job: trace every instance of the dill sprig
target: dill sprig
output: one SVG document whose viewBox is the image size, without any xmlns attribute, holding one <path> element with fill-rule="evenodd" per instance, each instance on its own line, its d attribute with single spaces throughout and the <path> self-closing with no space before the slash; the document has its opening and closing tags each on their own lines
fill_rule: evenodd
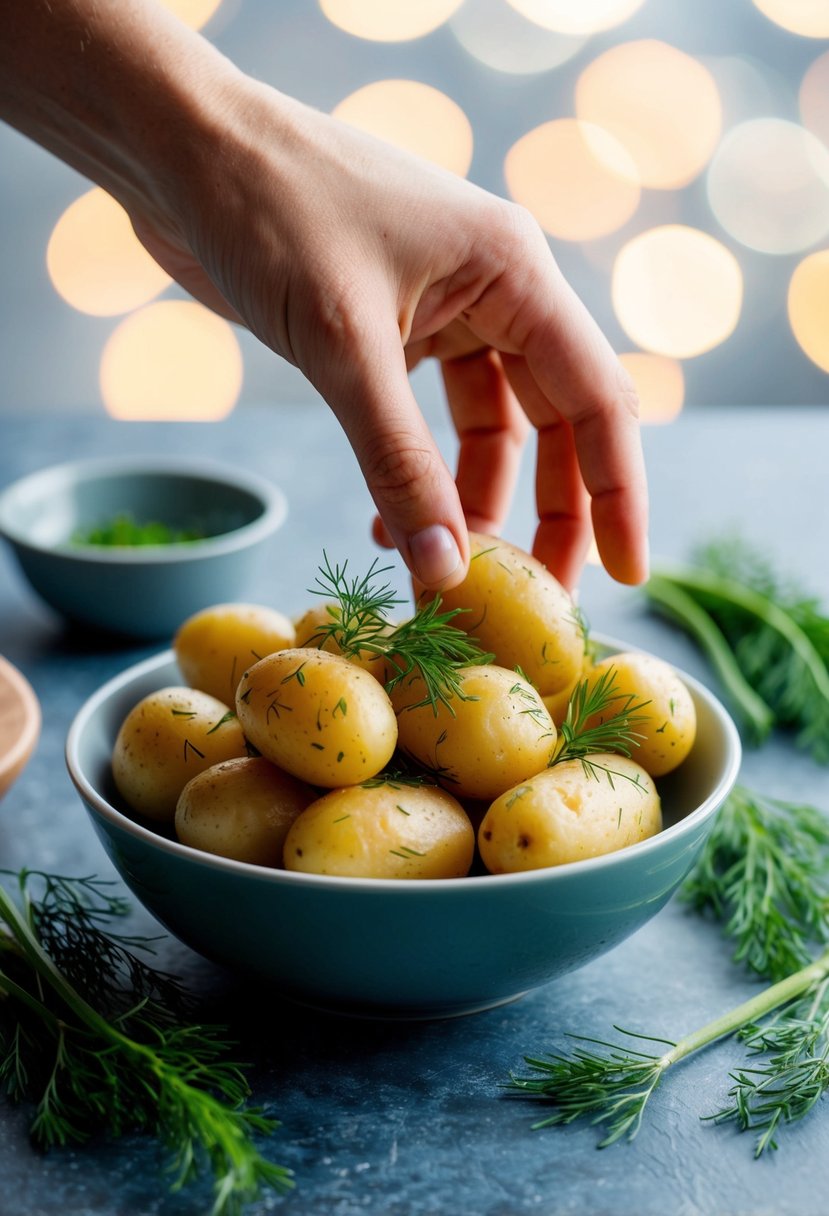
<svg viewBox="0 0 829 1216">
<path fill-rule="evenodd" d="M 365 576 L 348 578 L 347 563 L 332 565 L 325 553 L 313 591 L 335 602 L 327 607 L 330 620 L 321 625 L 310 644 L 321 646 L 329 636 L 347 658 L 366 653 L 384 657 L 392 674 L 384 685 L 389 692 L 413 673 L 423 680 L 424 695 L 418 705 L 430 704 L 435 711 L 441 703 L 452 711 L 452 698 L 464 696 L 459 671 L 466 666 L 490 662 L 493 656 L 483 652 L 473 639 L 451 623 L 464 609 L 440 612 L 440 596 L 418 606 L 414 614 L 401 624 L 393 625 L 387 614 L 403 601 L 395 596 L 388 583 L 377 581 L 392 567 L 379 567 L 375 559 Z"/>
<path fill-rule="evenodd" d="M 730 702 L 753 743 L 762 742 L 774 724 L 795 730 L 798 743 L 820 762 L 829 763 L 829 620 L 818 601 L 780 579 L 767 561 L 742 542 L 729 538 L 702 547 L 691 566 L 656 569 L 644 591 L 653 605 L 669 615 L 695 638 L 716 669 Z"/>
<path fill-rule="evenodd" d="M 755 1157 L 778 1148 L 778 1137 L 781 1127 L 805 1117 L 829 1088 L 829 979 L 825 978 L 806 993 L 763 1022 L 746 1026 L 739 1034 L 755 1064 L 745 1066 L 732 1074 L 733 1085 L 728 1095 L 732 1102 L 707 1118 L 716 1123 L 735 1122 L 742 1131 L 756 1132 Z"/>
<path fill-rule="evenodd" d="M 504 1087 L 510 1095 L 538 1100 L 553 1110 L 532 1125 L 535 1129 L 571 1123 L 582 1118 L 607 1129 L 598 1147 L 606 1147 L 624 1138 L 633 1139 L 640 1130 L 649 1100 L 673 1065 L 717 1041 L 740 1033 L 753 1056 L 766 1051 L 765 1066 L 753 1069 L 746 1068 L 733 1074 L 732 1104 L 710 1117 L 713 1121 L 735 1120 L 742 1130 L 760 1130 L 756 1153 L 778 1146 L 775 1136 L 781 1122 L 792 1122 L 806 1115 L 829 1086 L 826 1033 L 827 1015 L 825 991 L 829 974 L 829 950 L 816 960 L 700 1028 L 675 1041 L 615 1028 L 625 1038 L 616 1042 L 571 1035 L 581 1045 L 568 1055 L 561 1053 L 523 1057 L 532 1075 L 513 1075 Z M 631 1045 L 642 1041 L 666 1045 L 662 1054 L 646 1053 Z M 804 1017 L 804 999 L 811 1013 Z"/>
<path fill-rule="evenodd" d="M 235 1212 L 266 1188 L 283 1190 L 291 1185 L 290 1172 L 261 1156 L 253 1137 L 272 1133 L 279 1124 L 257 1108 L 245 1106 L 250 1090 L 241 1068 L 225 1058 L 230 1045 L 222 1028 L 179 1022 L 191 1002 L 175 977 L 154 970 L 132 951 L 148 949 L 148 940 L 105 933 L 104 925 L 127 911 L 125 902 L 94 877 L 71 878 L 23 870 L 17 876 L 0 871 L 0 949 L 0 1088 L 14 1101 L 35 1101 L 31 1137 L 43 1149 L 84 1140 L 101 1128 L 116 1136 L 136 1129 L 155 1134 L 170 1151 L 174 1190 L 195 1179 L 206 1166 L 214 1176 L 213 1216 Z"/>
<path fill-rule="evenodd" d="M 735 942 L 735 959 L 766 979 L 778 980 L 804 965 L 811 958 L 814 946 L 829 941 L 829 816 L 814 806 L 777 800 L 737 785 L 723 805 L 683 893 L 697 911 L 709 913 L 723 923 L 724 933 Z"/>
<path fill-rule="evenodd" d="M 716 1113 L 703 1117 L 714 1123 L 730 1122 L 756 1134 L 755 1156 L 777 1148 L 781 1128 L 806 1116 L 829 1088 L 829 925 L 829 818 L 815 807 L 776 800 L 737 786 L 723 807 L 684 890 L 695 909 L 712 913 L 736 942 L 735 958 L 774 983 L 731 1011 L 674 1042 L 615 1027 L 621 1042 L 571 1036 L 578 1045 L 573 1052 L 524 1057 L 532 1075 L 512 1077 L 506 1087 L 510 1093 L 536 1098 L 552 1106 L 552 1112 L 533 1126 L 546 1127 L 586 1118 L 607 1130 L 600 1147 L 637 1135 L 648 1103 L 669 1067 L 721 1038 L 735 1035 L 747 1046 L 748 1063 L 731 1074 L 730 1101 Z M 640 1042 L 663 1043 L 667 1050 L 658 1055 L 637 1049 Z M 825 948 L 815 960 L 809 951 L 818 942 Z"/>
<path fill-rule="evenodd" d="M 611 752 L 630 757 L 644 736 L 634 728 L 649 718 L 642 711 L 650 702 L 646 700 L 638 700 L 635 695 L 620 692 L 616 683 L 616 669 L 611 667 L 594 680 L 585 679 L 577 685 L 569 701 L 565 717 L 559 729 L 559 737 L 551 765 L 578 758 L 589 776 L 596 776 L 596 769 L 604 768 L 589 759 L 591 755 Z"/>
</svg>

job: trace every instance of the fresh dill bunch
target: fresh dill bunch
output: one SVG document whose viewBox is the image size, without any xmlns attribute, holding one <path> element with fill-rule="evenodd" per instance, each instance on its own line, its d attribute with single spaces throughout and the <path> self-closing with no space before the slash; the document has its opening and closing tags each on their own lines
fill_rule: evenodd
<svg viewBox="0 0 829 1216">
<path fill-rule="evenodd" d="M 616 774 L 588 759 L 592 755 L 611 752 L 630 757 L 644 736 L 634 728 L 648 719 L 648 715 L 641 712 L 650 702 L 637 699 L 634 694 L 620 693 L 615 681 L 617 671 L 611 667 L 594 680 L 586 679 L 578 683 L 569 701 L 564 720 L 559 729 L 559 737 L 551 765 L 574 759 L 580 760 L 588 776 L 597 777 L 597 769 L 606 772 L 610 780 Z"/>
<path fill-rule="evenodd" d="M 578 1045 L 570 1054 L 556 1053 L 523 1057 L 531 1075 L 512 1075 L 503 1087 L 510 1096 L 530 1098 L 552 1110 L 532 1125 L 535 1130 L 585 1119 L 606 1130 L 599 1147 L 634 1138 L 640 1130 L 649 1101 L 672 1066 L 713 1043 L 736 1034 L 745 1039 L 752 1059 L 764 1052 L 765 1062 L 757 1068 L 746 1067 L 733 1075 L 732 1104 L 708 1118 L 716 1122 L 734 1120 L 742 1130 L 760 1131 L 755 1154 L 777 1146 L 776 1134 L 781 1122 L 793 1122 L 807 1114 L 829 1086 L 826 984 L 829 980 L 829 954 L 829 950 L 812 962 L 704 1026 L 674 1041 L 616 1028 L 620 1041 L 571 1036 Z M 659 1054 L 638 1049 L 637 1043 L 661 1043 L 666 1049 Z"/>
<path fill-rule="evenodd" d="M 656 569 L 644 590 L 651 603 L 689 631 L 710 659 L 751 742 L 762 742 L 774 725 L 794 729 L 799 744 L 820 762 L 829 763 L 829 620 L 814 597 L 809 597 L 776 576 L 769 563 L 741 541 L 730 538 L 712 543 L 699 551 L 694 566 Z"/>
<path fill-rule="evenodd" d="M 333 566 L 325 554 L 312 592 L 334 601 L 328 608 L 330 620 L 320 626 L 311 643 L 320 647 L 329 636 L 346 658 L 366 653 L 385 658 L 391 674 L 385 685 L 388 693 L 414 672 L 423 680 L 425 697 L 417 705 L 430 704 L 436 711 L 440 702 L 452 711 L 452 698 L 464 696 L 458 670 L 466 666 L 490 662 L 494 656 L 483 652 L 473 639 L 451 623 L 463 609 L 440 612 L 441 600 L 439 596 L 420 604 L 409 619 L 397 625 L 391 623 L 387 614 L 404 601 L 396 597 L 388 584 L 378 581 L 392 567 L 379 567 L 375 559 L 365 576 L 348 578 L 347 563 Z"/>
<path fill-rule="evenodd" d="M 146 939 L 108 934 L 103 927 L 127 910 L 125 902 L 94 877 L 75 879 L 25 870 L 16 875 L 0 871 L 0 1088 L 12 1101 L 32 1101 L 36 1105 L 30 1135 L 44 1149 L 84 1140 L 101 1128 L 116 1136 L 135 1130 L 155 1134 L 170 1152 L 174 1190 L 198 1177 L 206 1166 L 215 1178 L 212 1216 L 229 1216 L 266 1189 L 284 1190 L 292 1185 L 290 1172 L 262 1157 L 253 1138 L 272 1133 L 278 1122 L 246 1103 L 250 1090 L 241 1068 L 225 1058 L 230 1047 L 222 1028 L 181 1022 L 182 1011 L 193 1005 L 176 979 L 150 967 L 132 951 L 147 948 Z"/>
<path fill-rule="evenodd" d="M 725 934 L 735 942 L 735 959 L 765 979 L 778 980 L 807 963 L 815 945 L 829 940 L 829 816 L 814 806 L 778 800 L 739 786 L 734 788 L 719 813 L 698 860 L 682 890 L 685 897 L 697 911 L 709 913 L 722 923 Z"/>
</svg>

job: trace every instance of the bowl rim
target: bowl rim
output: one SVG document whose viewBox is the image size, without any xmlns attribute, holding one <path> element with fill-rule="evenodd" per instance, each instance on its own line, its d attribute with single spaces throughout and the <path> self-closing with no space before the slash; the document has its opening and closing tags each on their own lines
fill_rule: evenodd
<svg viewBox="0 0 829 1216">
<path fill-rule="evenodd" d="M 18 478 L 0 491 L 0 535 L 13 545 L 31 552 L 92 565 L 145 565 L 150 562 L 162 565 L 197 561 L 250 546 L 272 534 L 284 523 L 288 509 L 287 499 L 281 488 L 259 474 L 214 460 L 200 458 L 153 456 L 86 458 L 44 467 Z M 29 490 L 37 490 L 39 482 L 57 482 L 67 487 L 102 478 L 116 477 L 139 474 L 162 478 L 185 477 L 225 486 L 248 494 L 259 501 L 260 511 L 256 518 L 232 530 L 192 542 L 174 542 L 157 545 L 106 547 L 57 545 L 39 542 L 9 519 L 9 509 L 15 498 Z"/>
<path fill-rule="evenodd" d="M 38 699 L 28 680 L 10 661 L 0 654 L 0 682 L 12 688 L 22 708 L 22 717 L 21 728 L 11 747 L 7 751 L 0 754 L 0 785 L 7 778 L 8 774 L 24 766 L 35 747 L 39 737 L 41 725 L 41 711 Z"/>
<path fill-rule="evenodd" d="M 625 859 L 660 852 L 666 840 L 679 841 L 715 813 L 736 782 L 742 758 L 742 745 L 735 723 L 717 697 L 702 683 L 672 664 L 678 675 L 713 712 L 725 736 L 726 762 L 717 782 L 702 803 L 682 819 L 653 837 L 607 854 L 546 868 L 501 874 L 486 874 L 440 879 L 363 878 L 315 874 L 265 867 L 204 852 L 163 836 L 138 823 L 109 803 L 92 785 L 80 765 L 79 744 L 88 723 L 102 703 L 134 681 L 176 662 L 174 651 L 169 649 L 136 663 L 104 683 L 82 705 L 71 724 L 66 740 L 65 759 L 71 780 L 85 805 L 108 823 L 157 849 L 213 870 L 270 884 L 369 893 L 399 891 L 402 899 L 426 892 L 447 894 L 465 890 L 470 896 L 475 889 L 493 890 L 517 884 L 523 886 L 562 881 L 575 874 L 588 874 L 626 864 Z M 615 653 L 635 651 L 648 654 L 639 648 L 591 630 L 591 639 Z"/>
</svg>

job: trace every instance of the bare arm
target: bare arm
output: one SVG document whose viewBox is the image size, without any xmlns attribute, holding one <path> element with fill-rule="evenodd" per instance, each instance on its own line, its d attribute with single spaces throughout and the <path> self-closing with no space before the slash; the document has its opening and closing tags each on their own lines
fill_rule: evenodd
<svg viewBox="0 0 829 1216">
<path fill-rule="evenodd" d="M 0 0 L 5 35 L 0 50 L 0 116 L 112 193 L 128 211 L 139 236 L 156 259 L 199 300 L 252 330 L 269 347 L 298 366 L 327 400 L 350 439 L 379 512 L 376 538 L 397 546 L 418 580 L 431 587 L 455 585 L 468 563 L 467 527 L 497 532 L 507 511 L 523 441 L 531 424 L 538 432 L 536 553 L 568 586 L 576 583 L 592 528 L 608 571 L 625 583 L 646 577 L 646 493 L 634 393 L 606 341 L 560 274 L 541 231 L 526 212 L 460 179 L 363 135 L 239 72 L 209 43 L 150 0 Z M 406 371 L 428 354 L 439 358 L 461 449 L 456 479 L 446 468 L 412 394 Z"/>
</svg>

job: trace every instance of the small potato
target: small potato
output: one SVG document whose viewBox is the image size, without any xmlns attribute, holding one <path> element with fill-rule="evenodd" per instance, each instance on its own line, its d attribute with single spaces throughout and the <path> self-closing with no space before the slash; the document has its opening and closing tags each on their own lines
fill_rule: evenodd
<svg viewBox="0 0 829 1216">
<path fill-rule="evenodd" d="M 492 804 L 479 827 L 478 844 L 483 863 L 492 874 L 545 868 L 613 852 L 654 835 L 661 829 L 661 803 L 652 779 L 636 762 L 613 753 L 591 755 L 588 773 L 580 760 L 564 761 L 508 791 Z"/>
<path fill-rule="evenodd" d="M 607 710 L 610 714 L 618 712 L 631 697 L 637 702 L 649 702 L 635 714 L 643 719 L 633 725 L 633 730 L 642 737 L 632 753 L 636 761 L 654 777 L 665 775 L 681 764 L 691 751 L 696 735 L 696 712 L 690 692 L 670 664 L 656 657 L 632 652 L 624 652 L 607 657 L 592 668 L 590 680 L 597 679 L 612 669 L 616 695 Z"/>
<path fill-rule="evenodd" d="M 290 619 L 270 607 L 244 603 L 225 603 L 206 608 L 189 617 L 177 631 L 173 644 L 178 665 L 186 682 L 232 705 L 241 674 L 253 663 L 271 653 L 295 645 L 295 631 Z"/>
<path fill-rule="evenodd" d="M 458 797 L 491 800 L 505 790 L 547 767 L 556 741 L 556 728 L 534 688 L 515 673 L 493 664 L 463 668 L 458 673 L 463 696 L 452 698 L 451 709 L 440 702 L 436 713 L 430 704 L 417 705 L 425 693 L 421 676 L 408 677 L 392 694 L 392 701 L 398 711 L 398 745 Z"/>
<path fill-rule="evenodd" d="M 585 650 L 584 630 L 571 597 L 546 568 L 532 556 L 500 539 L 472 533 L 470 539 L 472 557 L 467 577 L 457 586 L 441 593 L 441 610 L 464 609 L 451 623 L 472 635 L 484 651 L 494 653 L 496 663 L 508 669 L 520 668 L 544 698 L 572 687 L 582 669 Z"/>
<path fill-rule="evenodd" d="M 118 732 L 112 758 L 113 777 L 120 794 L 133 810 L 147 818 L 164 822 L 173 821 L 179 794 L 190 779 L 216 763 L 246 754 L 247 744 L 236 715 L 226 704 L 204 692 L 186 687 L 170 686 L 148 695 L 130 711 Z"/>
<path fill-rule="evenodd" d="M 313 647 L 337 654 L 343 653 L 334 638 L 320 633 L 322 627 L 331 624 L 334 619 L 339 620 L 338 609 L 334 603 L 321 603 L 310 608 L 295 622 L 296 637 L 295 646 L 300 647 Z M 352 656 L 348 656 L 349 660 L 367 671 L 384 685 L 388 678 L 387 670 L 388 666 L 385 656 L 375 654 L 368 650 L 363 650 Z M 383 632 L 389 633 L 393 627 L 389 625 Z"/>
<path fill-rule="evenodd" d="M 309 806 L 296 820 L 287 834 L 283 862 L 288 870 L 351 877 L 421 879 L 462 877 L 468 873 L 474 854 L 475 832 L 463 808 L 449 793 L 432 786 L 390 782 L 334 790 Z"/>
<path fill-rule="evenodd" d="M 376 775 L 391 759 L 397 740 L 397 723 L 392 705 L 382 685 L 364 670 L 338 655 L 311 648 L 292 648 L 267 656 L 244 673 L 237 692 L 236 703 L 239 720 L 247 738 L 262 755 L 301 780 L 328 788 L 357 784 Z"/>
<path fill-rule="evenodd" d="M 281 770 L 262 757 L 241 757 L 215 765 L 190 780 L 180 794 L 175 812 L 175 829 L 179 841 L 199 850 L 245 862 L 272 867 L 280 867 L 285 838 L 290 827 L 302 810 L 318 797 L 317 791 Z"/>
</svg>

